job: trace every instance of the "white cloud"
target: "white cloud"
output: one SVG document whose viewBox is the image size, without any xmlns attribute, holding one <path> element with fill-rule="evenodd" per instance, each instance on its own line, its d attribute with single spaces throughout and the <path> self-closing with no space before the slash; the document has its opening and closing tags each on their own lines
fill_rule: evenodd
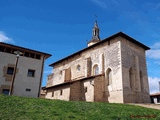
<svg viewBox="0 0 160 120">
<path fill-rule="evenodd" d="M 146 56 L 149 58 L 158 59 L 160 59 L 160 50 L 149 50 L 146 52 Z"/>
<path fill-rule="evenodd" d="M 150 47 L 156 49 L 160 48 L 160 42 L 156 42 L 153 46 Z M 160 38 L 160 34 L 159 36 L 156 37 L 159 38 Z"/>
<path fill-rule="evenodd" d="M 151 78 L 153 77 L 148 77 L 149 83 L 150 93 L 157 93 L 159 90 L 159 86 L 160 78 L 155 77 Z"/>
<path fill-rule="evenodd" d="M 49 74 L 53 73 L 53 70 L 48 70 L 44 71 L 44 74 Z"/>
<path fill-rule="evenodd" d="M 106 3 L 102 0 L 89 0 L 91 1 L 95 4 L 102 8 L 105 8 L 103 9 L 107 8 L 107 7 Z"/>
<path fill-rule="evenodd" d="M 11 37 L 10 39 L 3 31 L 0 31 L 0 42 L 13 43 L 14 42 Z"/>
<path fill-rule="evenodd" d="M 146 56 L 149 58 L 156 59 L 160 59 L 160 42 L 158 42 L 154 43 L 151 47 L 151 50 L 149 50 L 146 52 Z"/>
</svg>

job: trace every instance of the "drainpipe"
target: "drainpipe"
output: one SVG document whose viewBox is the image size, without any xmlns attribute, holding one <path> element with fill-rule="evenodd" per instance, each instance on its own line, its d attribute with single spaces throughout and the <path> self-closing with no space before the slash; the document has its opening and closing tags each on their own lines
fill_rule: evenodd
<svg viewBox="0 0 160 120">
<path fill-rule="evenodd" d="M 44 63 L 46 55 L 44 55 L 43 58 L 42 62 L 41 73 L 39 86 L 38 97 L 40 97 L 41 91 L 41 87 L 43 75 Z"/>
</svg>

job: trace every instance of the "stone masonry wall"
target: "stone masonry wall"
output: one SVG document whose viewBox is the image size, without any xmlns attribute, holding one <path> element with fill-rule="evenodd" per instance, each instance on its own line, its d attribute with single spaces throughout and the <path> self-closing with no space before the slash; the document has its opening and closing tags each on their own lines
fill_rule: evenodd
<svg viewBox="0 0 160 120">
<path fill-rule="evenodd" d="M 124 39 L 125 38 L 121 38 L 121 47 L 122 65 L 123 83 L 123 89 L 124 99 L 124 103 L 135 103 L 149 102 L 149 91 L 147 70 L 146 65 L 145 50 L 137 45 L 129 41 Z M 132 78 L 130 78 L 131 75 L 129 71 L 132 69 Z"/>
<path fill-rule="evenodd" d="M 121 102 L 123 101 L 122 82 L 121 59 L 120 44 L 119 37 L 116 38 L 108 42 L 106 42 L 97 46 L 87 50 L 74 56 L 59 63 L 54 66 L 52 82 L 52 86 L 64 83 L 65 82 L 69 82 L 65 80 L 65 78 L 66 74 L 70 76 L 71 80 L 69 81 L 74 81 L 85 78 L 86 77 L 92 76 L 95 74 L 94 71 L 94 66 L 97 65 L 99 69 L 98 74 L 104 74 L 104 78 L 101 80 L 104 83 L 101 89 L 99 91 L 97 88 L 101 87 L 99 86 L 94 86 L 97 87 L 96 92 L 91 86 L 86 88 L 88 89 L 86 90 L 90 89 L 94 90 L 93 92 L 89 93 L 94 95 L 95 93 L 97 97 L 90 97 L 83 98 L 84 91 L 80 90 L 80 87 L 85 86 L 77 82 L 73 83 L 71 86 L 71 93 L 77 91 L 77 95 L 78 97 L 81 92 L 81 98 L 77 98 L 76 96 L 71 96 L 71 99 L 75 100 L 79 100 L 94 101 L 94 98 L 96 101 L 117 102 Z M 111 85 L 107 85 L 107 70 L 111 68 L 112 74 L 112 83 Z M 103 94 L 100 93 L 99 96 L 97 91 L 103 92 Z M 89 86 L 89 82 L 86 82 L 85 85 Z M 70 69 L 70 73 L 67 72 L 66 69 Z M 77 69 L 77 66 L 80 66 L 80 70 Z M 87 93 L 84 94 L 88 96 L 90 95 Z M 98 82 L 95 79 L 96 83 Z M 101 82 L 98 84 L 102 84 Z M 102 98 L 103 95 L 103 100 Z"/>
</svg>

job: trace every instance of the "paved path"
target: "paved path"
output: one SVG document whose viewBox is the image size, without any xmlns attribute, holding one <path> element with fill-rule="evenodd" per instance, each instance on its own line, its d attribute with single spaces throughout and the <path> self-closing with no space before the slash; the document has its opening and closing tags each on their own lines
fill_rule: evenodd
<svg viewBox="0 0 160 120">
<path fill-rule="evenodd" d="M 131 105 L 135 105 L 144 107 L 156 109 L 160 110 L 160 104 L 137 104 L 131 103 Z"/>
</svg>

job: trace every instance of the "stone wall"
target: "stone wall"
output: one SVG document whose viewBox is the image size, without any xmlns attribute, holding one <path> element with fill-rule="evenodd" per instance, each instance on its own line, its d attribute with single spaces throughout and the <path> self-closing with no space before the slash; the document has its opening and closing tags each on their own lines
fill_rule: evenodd
<svg viewBox="0 0 160 120">
<path fill-rule="evenodd" d="M 94 76 L 95 74 L 94 66 L 97 65 L 98 67 L 98 74 L 103 74 L 103 77 L 97 79 L 93 81 L 96 83 L 94 87 L 88 86 L 91 83 L 87 82 L 82 84 L 81 82 L 73 82 L 70 88 L 71 92 L 71 100 L 76 100 L 95 101 L 116 102 L 121 102 L 123 101 L 122 82 L 121 59 L 120 44 L 119 37 L 118 37 L 114 39 L 113 40 L 91 48 L 74 56 L 54 65 L 53 75 L 52 82 L 51 82 L 51 78 L 49 83 L 53 84 L 49 86 L 55 86 L 59 84 L 64 84 L 62 83 L 67 82 L 76 81 L 90 76 Z M 107 72 L 108 69 L 111 69 L 112 73 L 112 83 L 111 85 L 107 85 L 108 82 L 107 77 L 108 77 Z M 87 92 L 84 93 L 83 89 L 80 88 L 85 87 L 87 86 Z M 73 93 L 77 92 L 77 96 L 72 94 Z M 76 68 L 78 67 L 76 66 L 80 66 L 80 70 Z M 76 97 L 78 96 L 82 96 L 80 98 Z M 89 92 L 89 91 L 94 91 L 90 93 Z M 94 90 L 89 90 L 89 89 L 93 89 Z M 100 92 L 99 94 L 97 93 Z"/>
<path fill-rule="evenodd" d="M 97 102 L 108 102 L 107 98 L 108 96 L 108 95 L 104 89 L 105 85 L 104 87 L 105 80 L 104 82 L 104 75 L 100 76 L 95 77 L 94 84 L 94 101 Z"/>
<path fill-rule="evenodd" d="M 82 81 L 76 81 L 72 83 L 70 87 L 70 91 L 71 89 L 70 94 L 70 100 L 75 101 L 85 100 L 84 89 L 81 88 L 84 88 Z"/>
<path fill-rule="evenodd" d="M 67 101 L 70 100 L 70 84 L 65 84 L 60 86 L 54 87 L 52 87 L 46 90 L 46 94 L 45 98 L 50 99 L 54 99 L 67 100 Z"/>
<path fill-rule="evenodd" d="M 98 102 L 103 101 L 103 95 L 102 90 L 103 82 L 101 78 L 102 78 L 101 74 L 100 76 L 91 77 L 76 81 L 69 83 L 63 84 L 58 86 L 47 88 L 47 93 L 45 98 L 52 99 L 68 100 L 75 101 L 83 101 L 92 102 L 96 101 Z M 63 94 L 60 94 L 60 91 L 63 91 Z"/>
<path fill-rule="evenodd" d="M 124 39 L 125 38 L 121 38 L 121 47 L 122 65 L 123 83 L 123 89 L 124 99 L 124 103 L 136 103 L 149 102 L 149 88 L 147 74 L 146 61 L 145 54 L 145 50 L 139 46 L 129 41 Z M 133 72 L 130 72 L 131 71 Z"/>
</svg>

